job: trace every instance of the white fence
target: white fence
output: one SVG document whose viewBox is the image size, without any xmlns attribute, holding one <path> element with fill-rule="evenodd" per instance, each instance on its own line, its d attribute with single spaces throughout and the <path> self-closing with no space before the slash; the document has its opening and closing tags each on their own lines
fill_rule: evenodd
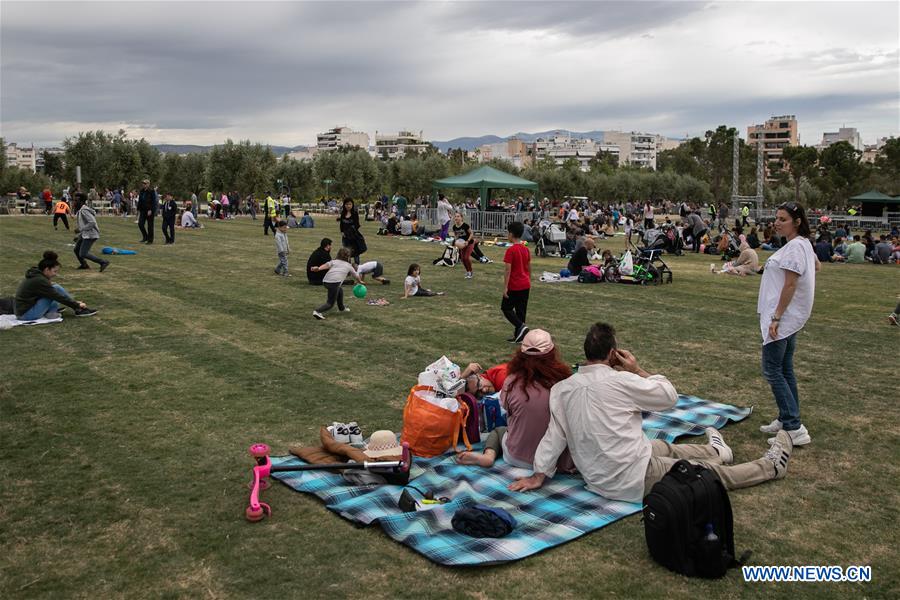
<svg viewBox="0 0 900 600">
<path fill-rule="evenodd" d="M 463 214 L 465 222 L 469 224 L 476 233 L 495 235 L 505 234 L 507 226 L 510 222 L 539 219 L 543 215 L 540 210 L 518 212 L 508 211 L 486 211 L 467 209 L 458 210 Z M 437 208 L 420 207 L 417 211 L 417 219 L 429 230 L 439 229 L 441 225 L 437 218 Z"/>
</svg>

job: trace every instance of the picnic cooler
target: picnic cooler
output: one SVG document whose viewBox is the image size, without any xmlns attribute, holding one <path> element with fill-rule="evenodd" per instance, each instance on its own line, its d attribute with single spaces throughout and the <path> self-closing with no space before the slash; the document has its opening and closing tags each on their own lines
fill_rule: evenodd
<svg viewBox="0 0 900 600">
<path fill-rule="evenodd" d="M 428 458 L 437 456 L 451 449 L 456 449 L 460 436 L 468 451 L 472 448 L 465 430 L 470 408 L 467 403 L 457 401 L 456 397 L 440 397 L 431 386 L 416 385 L 411 389 L 404 409 L 401 442 L 409 443 L 410 450 L 415 456 Z"/>
</svg>

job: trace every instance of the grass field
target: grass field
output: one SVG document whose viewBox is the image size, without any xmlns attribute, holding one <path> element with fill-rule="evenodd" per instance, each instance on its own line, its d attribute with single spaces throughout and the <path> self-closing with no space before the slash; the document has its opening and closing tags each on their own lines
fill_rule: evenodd
<svg viewBox="0 0 900 600">
<path fill-rule="evenodd" d="M 465 282 L 462 268 L 431 267 L 439 247 L 414 241 L 380 238 L 368 224 L 369 258 L 381 259 L 393 284 L 369 290 L 392 301 L 389 307 L 372 307 L 350 298 L 350 314 L 331 313 L 321 323 L 310 316 L 325 291 L 305 284 L 304 261 L 323 235 L 339 240 L 335 222 L 320 217 L 316 229 L 290 231 L 292 279 L 275 277 L 274 238 L 261 236 L 261 221 L 214 222 L 201 231 L 177 232 L 177 245 L 142 247 L 133 221 L 103 217 L 101 244 L 139 249 L 138 256 L 116 257 L 108 272 L 76 271 L 68 233 L 53 230 L 47 217 L 0 217 L 0 295 L 12 295 L 20 278 L 45 249 L 56 249 L 64 259 L 59 283 L 100 312 L 96 317 L 0 332 L 0 476 L 0 596 L 5 597 L 417 598 L 606 597 L 702 598 L 775 597 L 897 597 L 900 587 L 897 563 L 900 469 L 898 331 L 885 323 L 900 290 L 898 267 L 825 265 L 819 274 L 814 315 L 800 336 L 796 360 L 804 418 L 814 444 L 796 452 L 785 480 L 732 493 L 737 551 L 753 549 L 752 565 L 872 565 L 872 583 L 749 584 L 735 570 L 720 581 L 691 580 L 668 573 L 649 560 L 638 515 L 569 544 L 507 566 L 468 570 L 440 568 L 386 537 L 377 527 L 359 529 L 324 509 L 320 502 L 277 485 L 266 493 L 275 515 L 256 525 L 244 521 L 251 442 L 266 442 L 279 454 L 294 442 L 314 442 L 320 424 L 358 420 L 366 433 L 383 428 L 400 431 L 403 402 L 420 369 L 444 353 L 458 363 L 496 364 L 508 358 L 510 329 L 498 311 L 502 276 L 501 249 L 485 249 L 496 264 L 475 266 L 475 279 Z M 759 372 L 759 332 L 755 310 L 759 279 L 709 275 L 710 256 L 672 258 L 675 281 L 670 287 L 537 284 L 540 270 L 559 270 L 560 259 L 535 259 L 528 325 L 550 330 L 568 362 L 580 361 L 584 333 L 593 321 L 610 321 L 647 371 L 665 373 L 681 392 L 756 408 L 749 419 L 724 430 L 738 460 L 756 459 L 767 446 L 757 427 L 775 417 L 774 400 Z M 410 262 L 423 264 L 423 284 L 448 295 L 401 301 L 403 277 Z"/>
</svg>

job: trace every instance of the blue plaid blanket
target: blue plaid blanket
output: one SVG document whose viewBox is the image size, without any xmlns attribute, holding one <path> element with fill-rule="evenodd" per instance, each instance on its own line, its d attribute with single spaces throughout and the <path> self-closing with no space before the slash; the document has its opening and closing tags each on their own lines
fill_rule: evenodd
<svg viewBox="0 0 900 600">
<path fill-rule="evenodd" d="M 362 525 L 377 523 L 391 538 L 410 547 L 435 563 L 451 566 L 481 566 L 515 561 L 575 539 L 641 510 L 641 504 L 610 500 L 588 491 L 580 477 L 559 474 L 538 490 L 525 493 L 510 492 L 507 487 L 513 480 L 530 475 L 530 471 L 513 467 L 499 459 L 491 469 L 458 465 L 450 453 L 430 459 L 416 459 L 411 471 L 410 484 L 423 491 L 433 491 L 435 497 L 449 496 L 451 502 L 441 505 L 426 505 L 429 509 L 404 514 L 397 505 L 403 487 L 387 485 L 356 486 L 350 484 L 339 474 L 327 471 L 287 472 L 273 473 L 273 477 L 298 491 L 315 495 L 331 510 L 345 518 Z M 649 438 L 672 441 L 681 436 L 702 434 L 707 426 L 721 428 L 730 421 L 739 421 L 749 416 L 751 409 L 716 403 L 689 396 L 680 396 L 676 407 L 668 411 L 644 414 L 644 431 Z M 456 510 L 476 504 L 484 504 L 508 510 L 518 522 L 515 531 L 503 538 L 473 538 L 452 530 L 451 519 Z M 272 457 L 273 464 L 303 464 L 299 459 L 292 457 Z"/>
</svg>

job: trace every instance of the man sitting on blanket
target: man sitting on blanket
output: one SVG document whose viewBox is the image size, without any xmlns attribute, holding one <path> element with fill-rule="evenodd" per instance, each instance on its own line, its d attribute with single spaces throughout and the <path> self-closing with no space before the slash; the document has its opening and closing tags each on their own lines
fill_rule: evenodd
<svg viewBox="0 0 900 600">
<path fill-rule="evenodd" d="M 785 477 L 792 450 L 791 438 L 784 432 L 779 432 L 770 448 L 761 459 L 733 466 L 733 454 L 716 429 L 707 428 L 709 445 L 683 444 L 675 445 L 659 440 L 649 441 L 642 431 L 642 411 L 662 411 L 676 406 L 677 394 L 673 385 L 663 375 L 650 375 L 640 367 L 632 353 L 618 348 L 613 326 L 598 322 L 588 332 L 584 344 L 587 361 L 577 373 L 553 386 L 550 396 L 551 421 L 534 455 L 534 474 L 509 484 L 510 491 L 524 491 L 540 488 L 546 479 L 554 476 L 558 459 L 567 446 L 578 470 L 584 478 L 588 489 L 609 499 L 638 503 L 680 458 L 705 466 L 716 472 L 728 490 L 746 487 Z"/>
</svg>

